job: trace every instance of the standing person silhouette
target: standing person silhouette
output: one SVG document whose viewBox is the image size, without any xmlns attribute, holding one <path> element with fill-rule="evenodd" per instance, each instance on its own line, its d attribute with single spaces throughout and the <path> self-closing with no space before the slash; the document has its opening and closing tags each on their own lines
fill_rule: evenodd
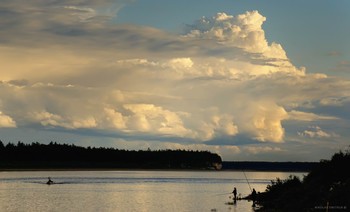
<svg viewBox="0 0 350 212">
<path fill-rule="evenodd" d="M 254 188 L 253 189 L 251 194 L 251 198 L 253 202 L 253 205 L 251 206 L 255 207 L 256 196 L 257 194 Z"/>
<path fill-rule="evenodd" d="M 236 187 L 234 187 L 233 192 L 232 192 L 234 196 L 234 201 L 238 200 L 237 199 L 237 191 Z"/>
</svg>

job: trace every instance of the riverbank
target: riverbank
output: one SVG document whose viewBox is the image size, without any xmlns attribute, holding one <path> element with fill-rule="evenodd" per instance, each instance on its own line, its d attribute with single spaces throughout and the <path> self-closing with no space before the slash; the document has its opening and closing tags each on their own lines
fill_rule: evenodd
<svg viewBox="0 0 350 212">
<path fill-rule="evenodd" d="M 266 191 L 258 194 L 257 201 L 261 208 L 259 211 L 313 211 L 322 209 L 330 211 L 335 210 L 349 211 L 350 189 L 350 174 L 348 171 L 348 167 L 350 163 L 350 152 L 348 151 L 345 153 L 341 152 L 334 154 L 330 160 L 321 160 L 319 164 L 303 179 L 291 175 L 288 179 L 278 179 L 272 181 L 272 185 L 268 185 Z"/>
</svg>

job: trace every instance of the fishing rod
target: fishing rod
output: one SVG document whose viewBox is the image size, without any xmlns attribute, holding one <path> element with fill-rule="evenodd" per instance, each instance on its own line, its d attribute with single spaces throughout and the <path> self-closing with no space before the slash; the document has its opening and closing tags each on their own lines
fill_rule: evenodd
<svg viewBox="0 0 350 212">
<path fill-rule="evenodd" d="M 250 190 L 252 193 L 252 190 L 250 184 L 246 175 L 243 169 L 242 171 L 248 184 Z M 232 192 L 228 193 L 225 193 L 213 195 L 216 196 L 223 195 L 232 194 Z"/>
<path fill-rule="evenodd" d="M 252 190 L 249 182 L 243 169 L 242 171 L 248 184 L 250 190 L 252 193 Z"/>
<path fill-rule="evenodd" d="M 232 194 L 232 192 L 228 193 L 222 193 L 214 195 L 215 196 L 219 196 L 223 195 Z"/>
</svg>

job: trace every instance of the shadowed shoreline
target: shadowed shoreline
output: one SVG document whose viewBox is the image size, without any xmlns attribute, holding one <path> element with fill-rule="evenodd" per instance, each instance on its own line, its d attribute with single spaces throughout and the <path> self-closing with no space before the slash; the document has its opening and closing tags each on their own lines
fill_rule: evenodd
<svg viewBox="0 0 350 212">
<path fill-rule="evenodd" d="M 311 172 L 302 179 L 295 176 L 291 176 L 287 179 L 277 179 L 271 182 L 273 183 L 267 186 L 266 191 L 258 194 L 257 197 L 257 202 L 260 207 L 258 211 L 329 211 L 349 211 L 350 189 L 350 174 L 348 170 L 350 162 L 350 152 L 348 149 L 345 153 L 341 152 L 334 154 L 330 160 L 321 160 L 317 166 L 313 168 Z"/>
</svg>

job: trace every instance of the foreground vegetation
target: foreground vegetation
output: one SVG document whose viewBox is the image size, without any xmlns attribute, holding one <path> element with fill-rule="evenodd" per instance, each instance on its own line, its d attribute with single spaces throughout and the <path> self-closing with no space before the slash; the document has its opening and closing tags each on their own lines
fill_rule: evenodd
<svg viewBox="0 0 350 212">
<path fill-rule="evenodd" d="M 9 143 L 5 146 L 0 140 L 0 169 L 62 169 L 81 168 L 85 169 L 98 168 L 102 168 L 149 169 L 211 169 L 219 167 L 223 161 L 219 155 L 206 151 L 172 150 L 160 150 L 154 151 L 148 150 L 144 151 L 140 150 L 138 151 L 122 150 L 111 148 L 82 147 L 73 145 L 53 143 L 47 144 L 34 143 L 30 144 L 26 144 L 19 142 L 16 144 Z"/>
<path fill-rule="evenodd" d="M 291 176 L 285 180 L 278 179 L 268 186 L 265 192 L 258 194 L 258 202 L 261 207 L 260 211 L 346 211 L 350 210 L 350 174 L 349 170 L 350 160 L 350 152 L 346 151 L 345 153 L 341 152 L 334 154 L 330 160 L 323 160 L 302 180 L 294 176 Z"/>
</svg>

